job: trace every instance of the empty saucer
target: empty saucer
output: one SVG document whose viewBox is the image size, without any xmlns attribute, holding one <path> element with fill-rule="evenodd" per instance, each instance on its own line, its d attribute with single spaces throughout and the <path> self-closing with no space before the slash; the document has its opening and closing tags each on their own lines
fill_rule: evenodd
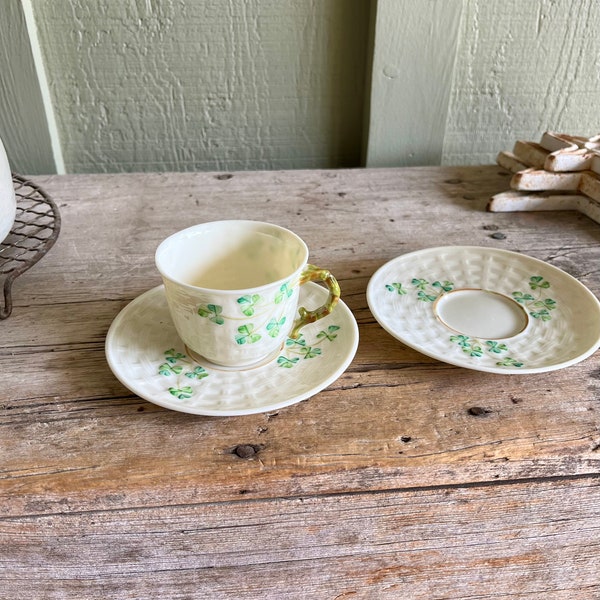
<svg viewBox="0 0 600 600">
<path fill-rule="evenodd" d="M 383 265 L 370 279 L 367 289 L 367 299 L 371 312 L 383 328 L 406 345 L 440 361 L 471 369 L 496 373 L 524 374 L 555 370 L 575 364 L 594 353 L 600 345 L 600 302 L 584 285 L 565 272 L 543 261 L 519 253 L 484 247 L 455 246 L 425 249 L 400 256 Z"/>
</svg>

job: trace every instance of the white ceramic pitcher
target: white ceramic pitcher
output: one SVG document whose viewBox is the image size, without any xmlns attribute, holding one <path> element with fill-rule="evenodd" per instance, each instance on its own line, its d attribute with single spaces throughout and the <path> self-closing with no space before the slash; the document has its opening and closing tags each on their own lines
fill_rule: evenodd
<svg viewBox="0 0 600 600">
<path fill-rule="evenodd" d="M 4 240 L 10 231 L 13 225 L 16 213 L 16 199 L 12 180 L 12 176 L 6 153 L 0 138 L 0 243 Z"/>
</svg>

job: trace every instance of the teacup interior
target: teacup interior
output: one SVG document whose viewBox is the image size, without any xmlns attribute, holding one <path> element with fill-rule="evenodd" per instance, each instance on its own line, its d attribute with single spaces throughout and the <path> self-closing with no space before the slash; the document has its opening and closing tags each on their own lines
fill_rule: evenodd
<svg viewBox="0 0 600 600">
<path fill-rule="evenodd" d="M 186 284 L 209 289 L 226 290 L 238 290 L 258 287 L 290 277 L 307 262 L 307 250 L 305 244 L 294 234 L 285 229 L 257 222 L 226 221 L 206 224 L 186 230 L 167 239 L 157 251 L 157 263 L 160 270 L 170 278 Z"/>
</svg>

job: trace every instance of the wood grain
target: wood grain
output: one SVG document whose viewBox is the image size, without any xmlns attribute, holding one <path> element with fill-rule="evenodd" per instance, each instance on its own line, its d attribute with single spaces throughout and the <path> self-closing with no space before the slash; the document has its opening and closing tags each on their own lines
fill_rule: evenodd
<svg viewBox="0 0 600 600">
<path fill-rule="evenodd" d="M 386 261 L 402 253 L 426 247 L 466 243 L 515 250 L 541 258 L 577 277 L 596 294 L 600 292 L 599 226 L 579 213 L 485 213 L 488 198 L 508 185 L 508 175 L 496 167 L 463 167 L 324 171 L 54 176 L 34 178 L 58 202 L 64 222 L 59 240 L 48 255 L 14 283 L 14 314 L 0 324 L 0 579 L 8 596 L 62 598 L 147 597 L 152 589 L 163 598 L 396 597 L 433 598 L 593 598 L 599 591 L 593 558 L 598 556 L 598 478 L 600 471 L 600 366 L 597 354 L 565 370 L 526 376 L 504 376 L 462 369 L 428 358 L 387 335 L 368 311 L 365 290 L 371 274 Z M 358 320 L 361 345 L 350 368 L 325 390 L 303 402 L 281 410 L 243 417 L 208 418 L 166 410 L 137 398 L 116 380 L 105 361 L 104 338 L 112 320 L 129 301 L 160 282 L 152 256 L 162 238 L 195 222 L 221 218 L 260 218 L 291 227 L 307 240 L 313 262 L 329 268 L 341 279 L 342 296 Z M 254 445 L 259 451 L 245 460 L 233 452 L 240 443 Z"/>
<path fill-rule="evenodd" d="M 428 600 L 435 598 L 563 599 L 596 597 L 600 592 L 595 560 L 600 550 L 598 540 L 600 517 L 598 480 L 584 478 L 493 486 L 488 485 L 459 488 L 432 487 L 418 490 L 312 498 L 302 497 L 254 502 L 208 503 L 121 511 L 98 511 L 0 520 L 0 568 L 5 591 L 18 589 L 23 597 L 48 598 L 205 598 L 410 598 Z"/>
</svg>

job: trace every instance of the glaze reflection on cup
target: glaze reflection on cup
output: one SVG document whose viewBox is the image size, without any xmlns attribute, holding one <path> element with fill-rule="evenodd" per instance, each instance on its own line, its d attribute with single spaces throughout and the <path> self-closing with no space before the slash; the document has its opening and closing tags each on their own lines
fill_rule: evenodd
<svg viewBox="0 0 600 600">
<path fill-rule="evenodd" d="M 241 220 L 226 220 L 200 224 L 173 234 L 158 246 L 155 258 L 157 267 L 163 279 L 168 306 L 176 329 L 191 355 L 227 368 L 248 368 L 267 362 L 276 356 L 288 337 L 297 337 L 302 327 L 329 314 L 339 299 L 340 291 L 336 280 L 328 271 L 308 264 L 308 249 L 304 241 L 291 231 L 270 223 Z M 306 281 L 323 281 L 329 290 L 329 297 L 324 305 L 314 310 L 298 309 L 299 289 Z"/>
</svg>

